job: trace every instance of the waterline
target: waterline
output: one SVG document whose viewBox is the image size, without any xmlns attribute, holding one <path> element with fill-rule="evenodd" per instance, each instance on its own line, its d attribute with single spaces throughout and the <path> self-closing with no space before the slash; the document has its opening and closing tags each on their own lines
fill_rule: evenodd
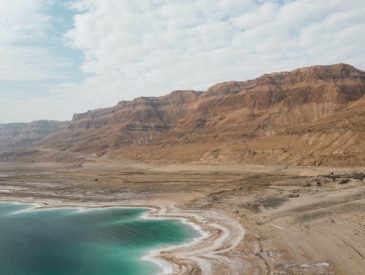
<svg viewBox="0 0 365 275">
<path fill-rule="evenodd" d="M 148 219 L 149 208 L 104 208 L 96 209 L 74 208 L 56 208 L 38 209 L 39 205 L 0 203 L 0 265 L 8 269 L 10 274 L 22 275 L 57 274 L 118 274 L 129 275 L 156 274 L 162 271 L 160 267 L 147 260 L 152 251 L 173 245 L 178 245 L 190 242 L 197 238 L 200 234 L 187 224 L 171 219 Z"/>
</svg>

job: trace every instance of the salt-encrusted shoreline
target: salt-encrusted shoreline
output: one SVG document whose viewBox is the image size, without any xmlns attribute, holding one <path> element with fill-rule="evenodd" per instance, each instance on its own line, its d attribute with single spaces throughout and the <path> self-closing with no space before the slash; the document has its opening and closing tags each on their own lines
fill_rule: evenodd
<svg viewBox="0 0 365 275">
<path fill-rule="evenodd" d="M 195 211 L 183 210 L 175 208 L 160 207 L 152 205 L 145 205 L 129 203 L 128 205 L 115 203 L 89 203 L 79 202 L 71 203 L 53 200 L 43 200 L 11 198 L 5 200 L 1 200 L 0 202 L 26 204 L 34 206 L 17 212 L 40 210 L 45 209 L 77 209 L 80 211 L 95 210 L 107 208 L 141 208 L 150 210 L 142 215 L 142 219 L 174 219 L 190 226 L 195 230 L 199 232 L 200 236 L 195 238 L 191 241 L 180 245 L 173 245 L 156 249 L 149 251 L 147 255 L 141 259 L 153 262 L 161 268 L 160 274 L 211 274 L 216 261 L 229 261 L 229 259 L 219 255 L 219 252 L 233 248 L 240 242 L 244 235 L 244 231 L 238 223 L 236 225 L 239 233 L 237 238 L 228 248 L 226 242 L 231 236 L 230 231 L 224 226 L 217 223 L 208 222 L 213 219 L 217 219 L 222 213 Z M 237 267 L 233 266 L 231 274 L 235 274 L 234 270 Z M 228 221 L 223 213 L 223 220 Z"/>
</svg>

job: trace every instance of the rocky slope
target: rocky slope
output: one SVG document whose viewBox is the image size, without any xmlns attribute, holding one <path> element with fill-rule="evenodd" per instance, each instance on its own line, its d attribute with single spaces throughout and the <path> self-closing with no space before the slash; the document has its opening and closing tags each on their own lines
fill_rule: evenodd
<svg viewBox="0 0 365 275">
<path fill-rule="evenodd" d="M 142 97 L 131 101 L 121 101 L 115 107 L 96 110 L 74 115 L 73 121 L 41 138 L 42 147 L 63 152 L 82 152 L 109 159 L 133 159 L 147 161 L 151 160 L 176 162 L 193 161 L 242 162 L 272 164 L 309 165 L 365 165 L 365 72 L 343 63 L 329 66 L 317 66 L 302 68 L 292 71 L 264 75 L 254 80 L 240 82 L 236 81 L 221 83 L 209 88 L 206 92 L 186 91 L 176 91 L 166 96 L 151 98 Z M 4 140 L 0 131 L 0 143 Z"/>
</svg>

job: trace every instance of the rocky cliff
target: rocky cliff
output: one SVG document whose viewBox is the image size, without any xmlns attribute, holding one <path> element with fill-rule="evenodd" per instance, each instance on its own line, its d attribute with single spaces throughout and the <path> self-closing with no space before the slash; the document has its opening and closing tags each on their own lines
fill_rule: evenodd
<svg viewBox="0 0 365 275">
<path fill-rule="evenodd" d="M 301 165 L 365 165 L 365 72 L 345 64 L 302 68 L 292 71 L 264 75 L 254 80 L 240 82 L 236 81 L 217 84 L 204 92 L 190 91 L 176 91 L 162 97 L 144 97 L 129 101 L 119 102 L 115 107 L 96 110 L 74 115 L 74 119 L 65 126 L 48 132 L 41 142 L 42 146 L 63 152 L 74 152 L 91 153 L 103 158 L 114 159 L 133 159 L 147 161 L 151 160 L 177 162 L 190 161 L 234 162 Z M 3 142 L 2 133 L 0 128 L 0 142 Z"/>
</svg>

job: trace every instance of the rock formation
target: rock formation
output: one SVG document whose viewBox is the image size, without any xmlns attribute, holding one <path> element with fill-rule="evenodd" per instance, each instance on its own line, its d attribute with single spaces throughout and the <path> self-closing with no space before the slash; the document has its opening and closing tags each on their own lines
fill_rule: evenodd
<svg viewBox="0 0 365 275">
<path fill-rule="evenodd" d="M 0 149 L 25 143 L 30 148 L 35 144 L 61 152 L 77 152 L 107 159 L 131 159 L 145 161 L 185 162 L 190 161 L 231 162 L 295 165 L 365 165 L 365 72 L 345 64 L 301 68 L 290 72 L 267 74 L 254 80 L 225 82 L 215 85 L 204 92 L 190 91 L 176 91 L 161 97 L 143 97 L 130 101 L 119 102 L 115 107 L 91 111 L 75 115 L 69 123 L 56 126 L 45 125 L 43 130 L 30 131 L 30 124 L 22 124 L 17 133 L 18 138 L 9 142 L 9 125 L 0 127 Z M 28 135 L 32 142 L 28 142 Z"/>
</svg>

